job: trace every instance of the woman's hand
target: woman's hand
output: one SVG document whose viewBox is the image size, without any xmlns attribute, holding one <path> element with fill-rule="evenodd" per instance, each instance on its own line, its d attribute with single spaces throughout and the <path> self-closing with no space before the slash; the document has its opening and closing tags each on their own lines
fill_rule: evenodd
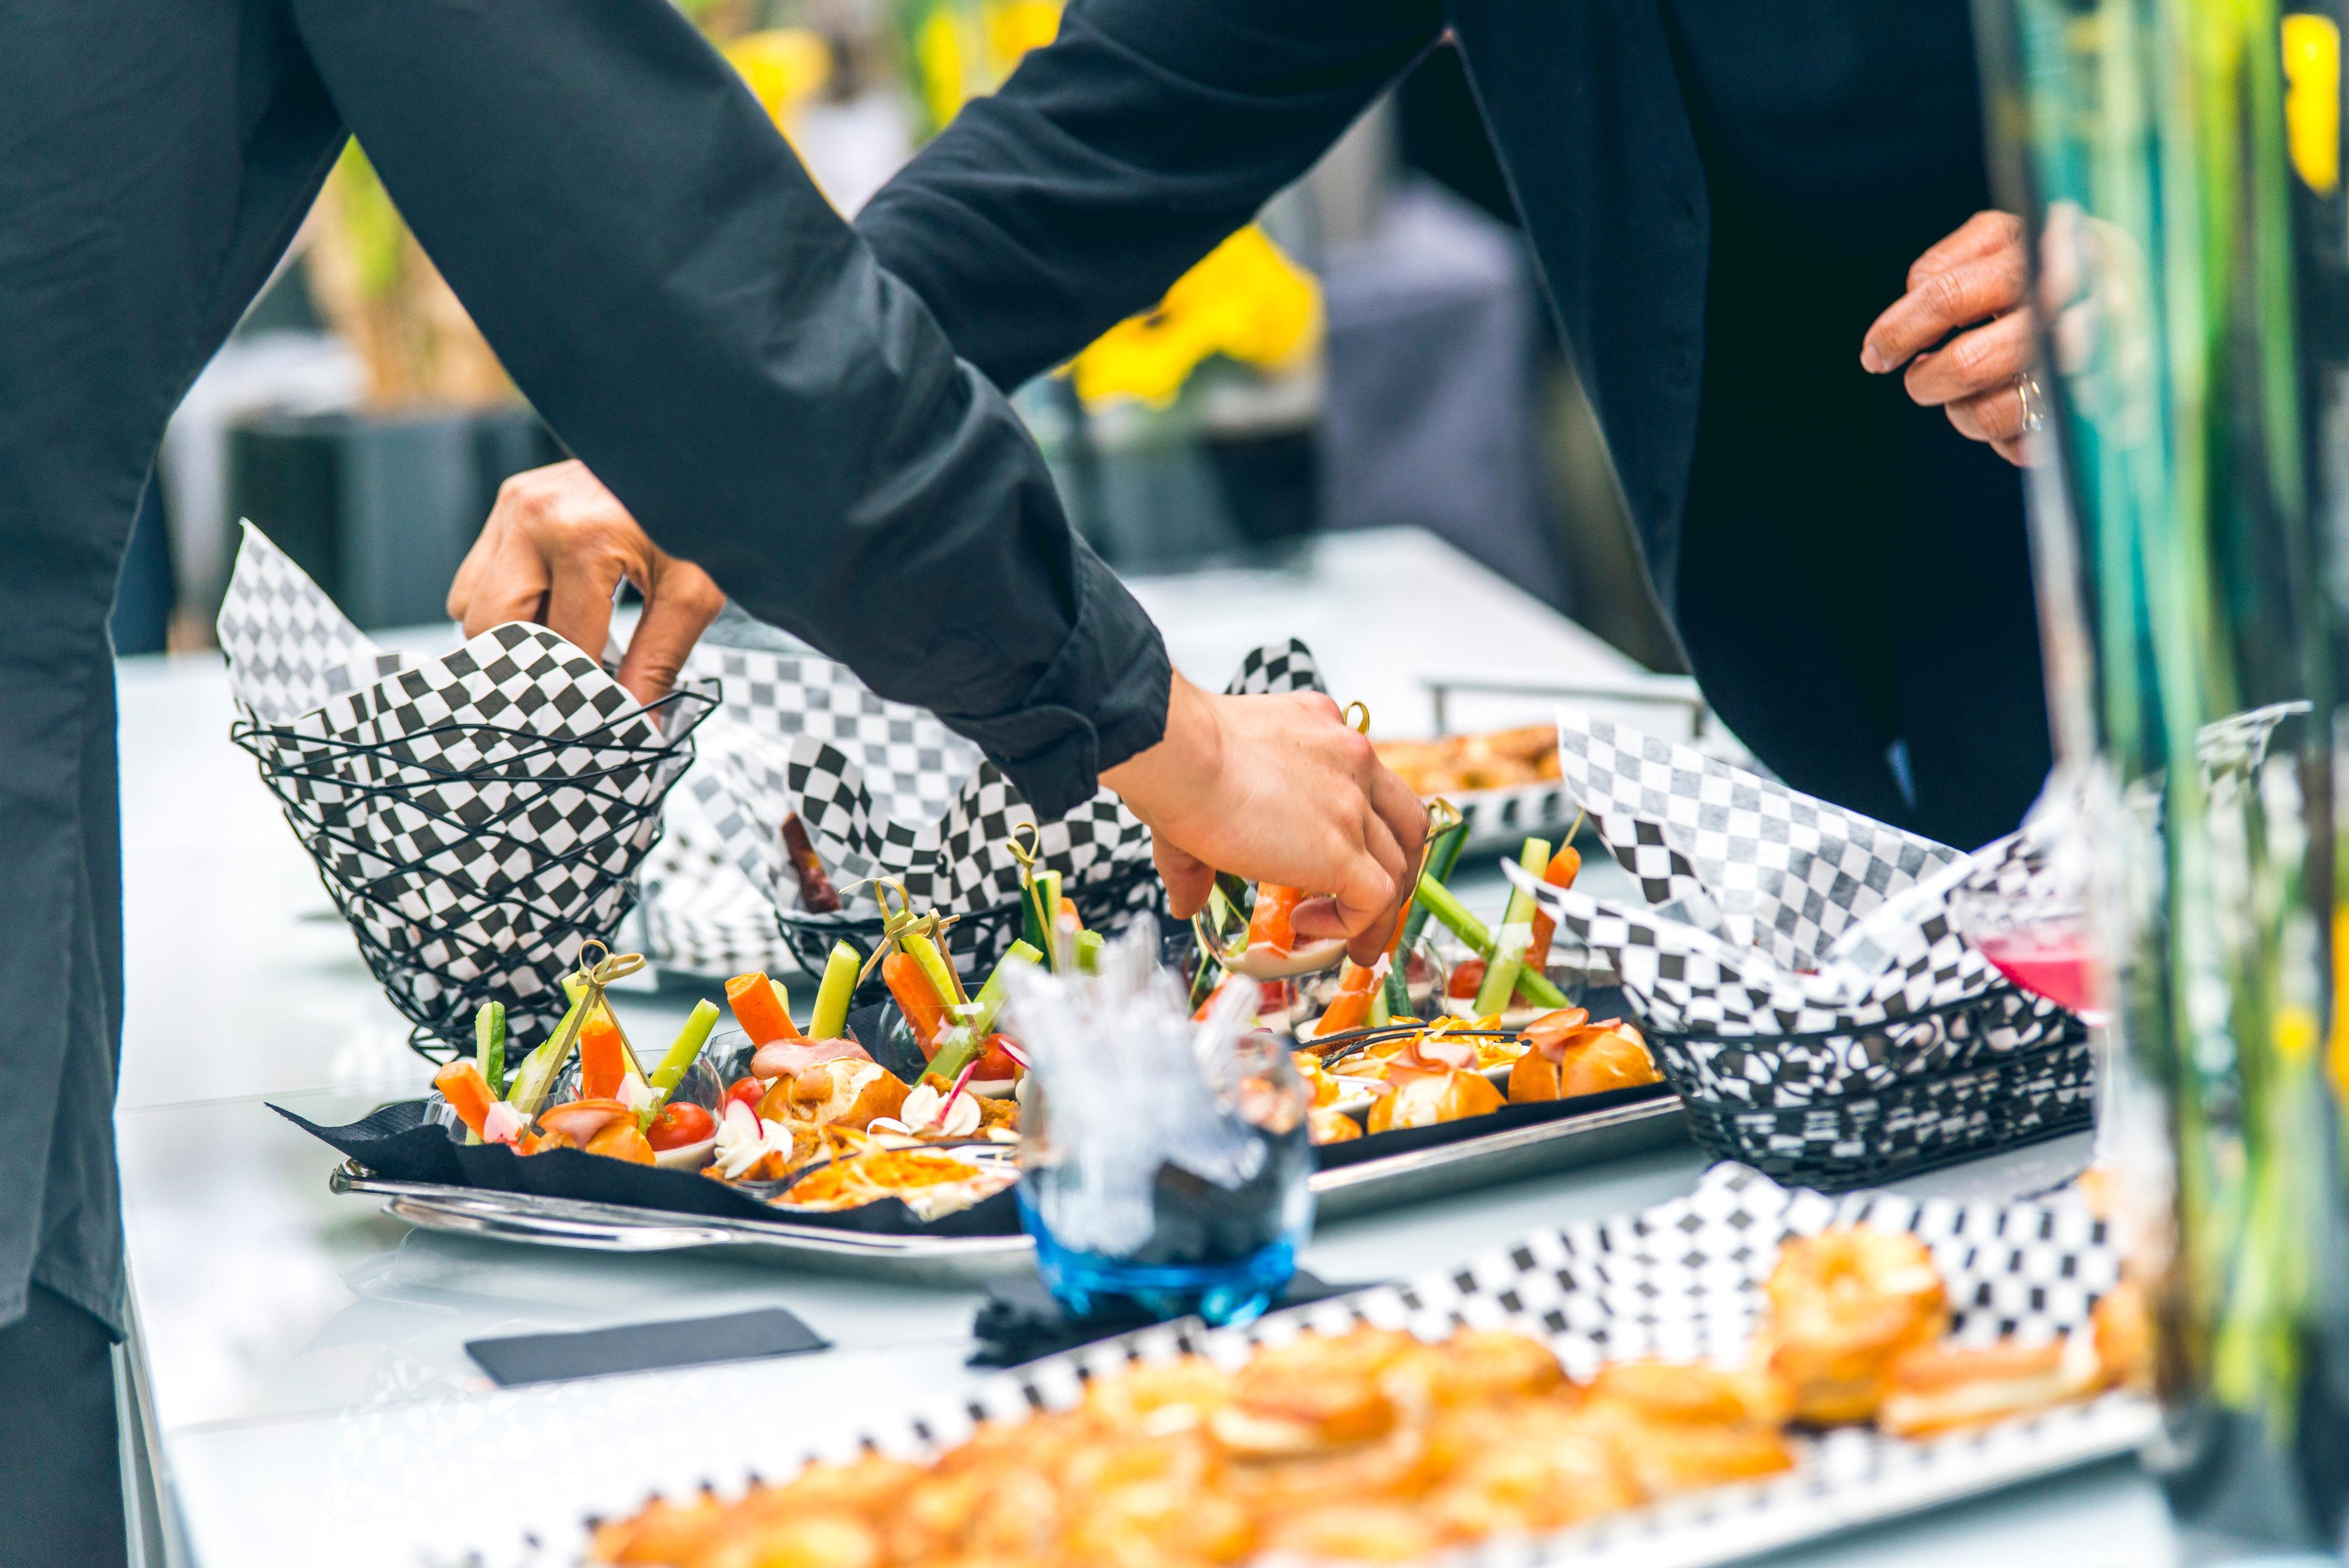
<svg viewBox="0 0 2349 1568">
<path fill-rule="evenodd" d="M 620 503 L 583 463 L 570 460 L 506 479 L 487 524 L 455 576 L 446 607 L 469 638 L 495 625 L 520 619 L 542 623 L 597 658 L 608 641 L 615 594 L 622 579 L 636 585 L 646 605 L 617 672 L 618 681 L 643 703 L 667 694 L 697 641 L 724 607 L 724 594 L 699 567 L 660 552 Z"/>
<path fill-rule="evenodd" d="M 1380 763 L 1369 742 L 1343 722 L 1337 703 L 1319 692 L 1235 697 L 1206 694 L 1177 674 L 1173 679 L 1164 738 L 1156 745 L 1102 774 L 1102 779 L 1153 831 L 1156 861 L 1176 918 L 1187 918 L 1204 904 L 1217 869 L 1321 894 L 1299 906 L 1293 923 L 1299 937 L 1345 937 L 1356 962 L 1372 964 L 1381 953 L 1418 866 L 1427 817 L 1419 797 Z"/>
<path fill-rule="evenodd" d="M 1907 365 L 1903 383 L 1919 404 L 1940 407 L 1961 434 L 1990 444 L 2012 463 L 2026 462 L 2024 383 L 2033 366 L 2031 320 L 2025 306 L 2027 283 L 2023 224 L 2012 214 L 1984 211 L 1926 252 L 1909 269 L 1906 293 L 1879 316 L 1865 335 L 1860 358 L 1863 369 L 1880 375 Z"/>
</svg>

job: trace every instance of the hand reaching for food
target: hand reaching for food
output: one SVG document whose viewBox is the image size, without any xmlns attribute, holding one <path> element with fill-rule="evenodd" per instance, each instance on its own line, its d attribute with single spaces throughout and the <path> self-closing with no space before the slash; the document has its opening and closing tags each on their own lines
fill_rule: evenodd
<svg viewBox="0 0 2349 1568">
<path fill-rule="evenodd" d="M 1288 888 L 1327 891 L 1299 903 L 1290 919 L 1297 938 L 1344 938 L 1354 961 L 1369 966 L 1380 958 L 1416 865 L 1426 826 L 1425 808 L 1416 795 L 1378 760 L 1370 742 L 1344 722 L 1337 703 L 1319 692 L 1299 692 L 1236 697 L 1207 694 L 1177 674 L 1173 680 L 1163 741 L 1101 775 L 1153 831 L 1155 858 L 1176 918 L 1186 919 L 1205 904 L 1216 870 Z"/>
<path fill-rule="evenodd" d="M 470 638 L 495 625 L 519 620 L 540 622 L 585 650 L 600 655 L 608 640 L 615 593 L 624 578 L 644 595 L 645 607 L 618 670 L 617 680 L 640 701 L 650 703 L 669 692 L 697 641 L 724 607 L 724 594 L 698 566 L 660 552 L 614 494 L 575 459 L 517 474 L 505 481 L 485 526 L 456 574 L 446 607 Z"/>
<path fill-rule="evenodd" d="M 1908 274 L 1906 293 L 1881 314 L 1865 334 L 1860 358 L 1866 370 L 1881 375 L 1907 366 L 1903 380 L 1909 396 L 1921 405 L 1941 408 L 1961 433 L 1986 443 L 2018 466 L 2027 462 L 2025 440 L 2040 417 L 2030 314 L 2025 308 L 2027 273 L 2023 224 L 2012 213 L 1982 212 L 1920 256 Z"/>
</svg>

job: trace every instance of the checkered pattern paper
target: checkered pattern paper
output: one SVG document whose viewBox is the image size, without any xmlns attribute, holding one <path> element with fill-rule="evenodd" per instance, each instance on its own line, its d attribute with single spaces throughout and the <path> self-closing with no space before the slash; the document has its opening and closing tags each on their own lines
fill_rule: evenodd
<svg viewBox="0 0 2349 1568">
<path fill-rule="evenodd" d="M 611 940 L 633 898 L 632 877 L 659 833 L 661 802 L 693 756 L 688 732 L 716 693 L 687 688 L 662 711 L 643 709 L 590 657 L 547 629 L 517 622 L 492 628 L 439 659 L 388 662 L 299 569 L 249 524 L 221 618 L 233 692 L 243 713 L 232 737 L 252 753 L 391 1000 L 419 1031 L 452 1042 L 470 1039 L 472 1007 L 490 998 L 505 1002 L 514 1034 L 525 1042 L 551 1028 L 561 1012 L 560 979 L 590 937 Z"/>
<path fill-rule="evenodd" d="M 1541 1231 L 1447 1269 L 1219 1331 L 1189 1320 L 1143 1330 L 1019 1367 L 806 1459 L 843 1459 L 865 1449 L 920 1459 L 968 1438 L 979 1422 L 1015 1422 L 1077 1404 L 1091 1378 L 1194 1353 L 1235 1367 L 1259 1347 L 1371 1324 L 1436 1340 L 1461 1327 L 1514 1330 L 1547 1340 L 1572 1373 L 1586 1378 L 1607 1363 L 1645 1357 L 1741 1359 L 1749 1352 L 1767 1277 L 1784 1240 L 1855 1222 L 1916 1233 L 1931 1250 L 1949 1291 L 1956 1338 L 1979 1344 L 2008 1335 L 2040 1344 L 2088 1328 L 2095 1303 L 2117 1281 L 2119 1258 L 2102 1224 L 2069 1199 L 1999 1207 L 1864 1193 L 1839 1198 L 1780 1187 L 1751 1168 L 1717 1165 L 1690 1195 L 1631 1215 Z M 1491 1542 L 1463 1560 L 1492 1564 L 1597 1563 L 1618 1568 L 1717 1563 L 2125 1451 L 2151 1434 L 2154 1410 L 2133 1395 L 2110 1397 L 1922 1443 L 1854 1428 L 1803 1441 L 1796 1470 L 1757 1484 L 1703 1492 L 1544 1539 Z M 709 1477 L 720 1493 L 739 1492 L 750 1476 Z"/>
<path fill-rule="evenodd" d="M 787 919 L 816 925 L 829 919 L 801 912 L 797 881 L 782 851 L 781 821 L 795 811 L 844 901 L 840 921 L 878 915 L 874 880 L 901 882 L 917 906 L 962 916 L 1017 900 L 1021 869 L 1012 849 L 1034 825 L 1042 867 L 1060 871 L 1068 888 L 1079 888 L 1147 864 L 1149 832 L 1106 789 L 1066 816 L 1041 825 L 1009 779 L 934 715 L 878 697 L 844 667 L 816 655 L 704 649 L 688 669 L 717 678 L 724 687 L 719 714 L 702 731 L 705 762 L 691 783 L 691 796 L 738 871 Z M 1251 651 L 1229 689 L 1237 693 L 1319 689 L 1319 672 L 1307 648 L 1295 640 Z M 670 883 L 662 903 L 672 908 L 687 884 Z"/>
</svg>

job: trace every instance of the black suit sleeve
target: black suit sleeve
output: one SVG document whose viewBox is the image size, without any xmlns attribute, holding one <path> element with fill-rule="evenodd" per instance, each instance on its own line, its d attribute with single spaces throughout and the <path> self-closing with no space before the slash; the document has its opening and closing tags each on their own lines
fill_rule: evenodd
<svg viewBox="0 0 2349 1568">
<path fill-rule="evenodd" d="M 1154 306 L 1174 279 L 1304 171 L 1388 83 L 1433 42 L 1443 24 L 1436 0 L 1076 0 L 1065 14 L 1058 41 L 1026 59 L 999 94 L 974 101 L 858 214 L 857 226 L 884 264 L 921 295 L 964 357 L 1007 389 L 1067 358 L 1119 319 Z"/>
<path fill-rule="evenodd" d="M 304 47 L 402 211 L 523 392 L 668 551 L 701 564 L 740 603 L 847 662 L 882 694 L 929 707 L 998 761 L 1041 814 L 1068 811 L 1093 792 L 1098 772 L 1155 742 L 1163 732 L 1170 668 L 1155 629 L 1124 588 L 1068 528 L 1040 456 L 999 394 L 956 355 L 921 300 L 883 270 L 814 188 L 747 89 L 666 0 L 288 0 Z"/>
</svg>

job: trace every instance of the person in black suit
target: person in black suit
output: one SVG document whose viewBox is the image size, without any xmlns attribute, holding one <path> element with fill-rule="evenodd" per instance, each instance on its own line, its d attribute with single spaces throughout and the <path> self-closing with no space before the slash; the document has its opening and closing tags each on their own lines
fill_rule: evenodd
<svg viewBox="0 0 2349 1568">
<path fill-rule="evenodd" d="M 1153 826 L 1176 900 L 1201 900 L 1211 865 L 1325 893 L 1299 923 L 1375 956 L 1424 827 L 1421 806 L 1323 699 L 1209 697 L 1173 675 L 1154 627 L 1065 523 L 1040 458 L 993 386 L 954 355 L 930 311 L 827 206 L 738 77 L 666 0 L 78 0 L 0 7 L 0 872 L 11 916 L 0 951 L 0 1511 L 11 1568 L 124 1561 L 109 1354 L 126 1324 L 112 1114 L 122 1014 L 119 836 L 109 612 L 130 527 L 170 412 L 278 263 L 347 137 L 356 132 L 405 216 L 536 410 L 643 522 L 620 539 L 574 536 L 538 611 L 585 631 L 625 574 L 651 596 L 623 680 L 648 698 L 673 674 L 678 631 L 715 614 L 718 587 L 851 664 L 881 692 L 931 708 L 994 758 L 1040 813 L 1067 812 L 1108 783 Z M 481 601 L 515 580 L 493 554 Z M 188 1048 L 203 1049 L 207 1020 L 189 1018 Z"/>
<path fill-rule="evenodd" d="M 1005 389 L 1067 358 L 1117 319 L 1149 307 L 1184 270 L 1306 170 L 1375 96 L 1444 37 L 1459 50 L 1550 301 L 1606 435 L 1653 587 L 1710 701 L 1766 765 L 1796 787 L 1967 848 L 2016 826 L 2051 763 L 2019 480 L 2028 337 L 2013 224 L 1990 208 L 1974 55 L 1966 0 L 1075 0 L 1053 45 L 1030 56 L 995 96 L 974 101 L 857 215 L 857 232 L 929 309 L 962 357 Z M 543 479 L 581 518 L 601 515 L 590 479 Z"/>
</svg>

